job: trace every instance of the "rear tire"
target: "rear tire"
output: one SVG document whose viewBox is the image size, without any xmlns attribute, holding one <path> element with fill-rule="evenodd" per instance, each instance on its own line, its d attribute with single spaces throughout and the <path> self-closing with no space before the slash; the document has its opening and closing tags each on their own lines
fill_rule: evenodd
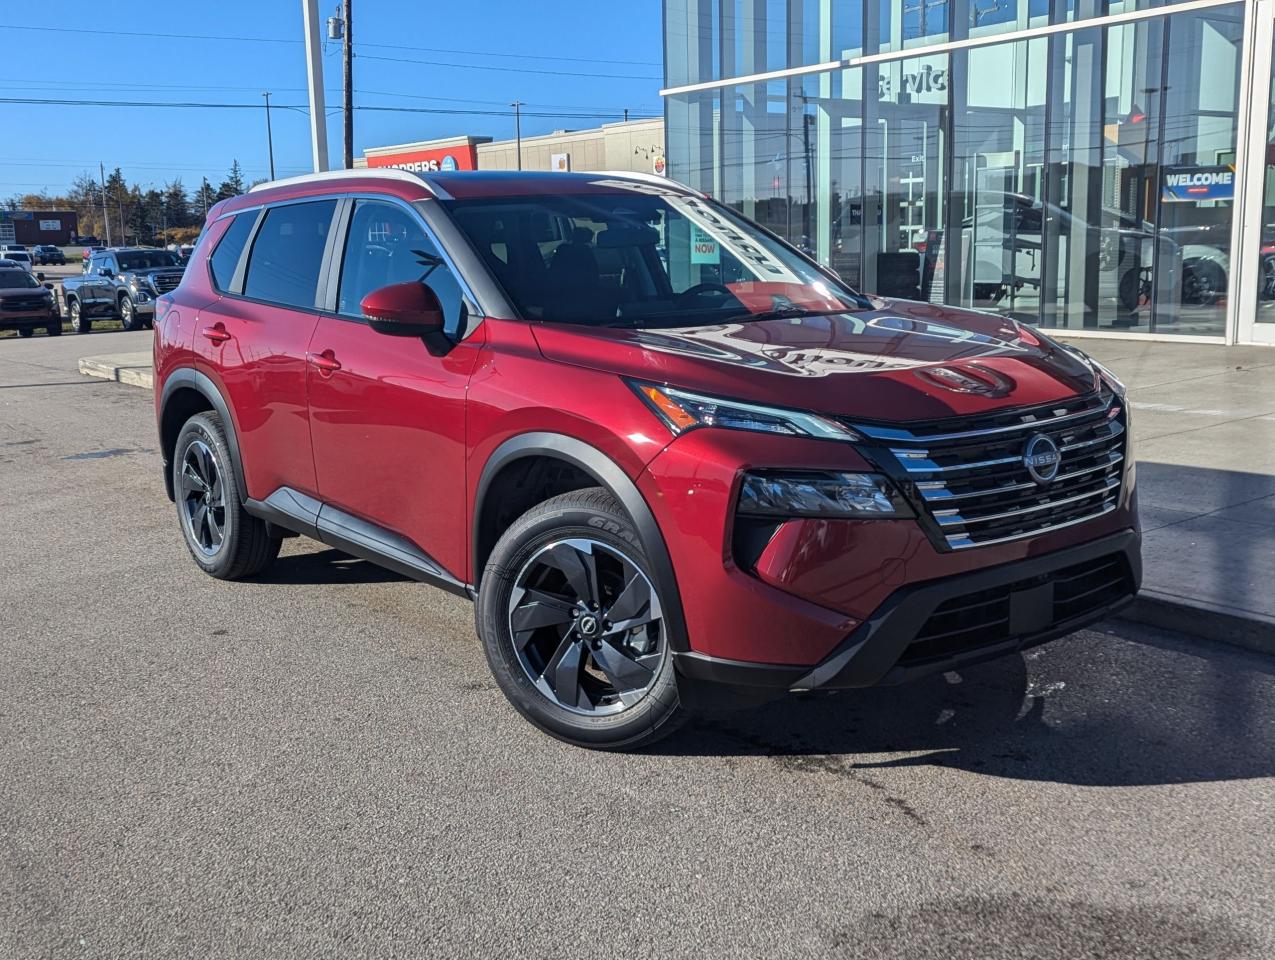
<svg viewBox="0 0 1275 960">
<path fill-rule="evenodd" d="M 253 576 L 269 567 L 278 556 L 282 538 L 270 536 L 266 522 L 246 512 L 233 468 L 229 445 L 219 417 L 213 412 L 203 412 L 187 420 L 178 437 L 171 465 L 180 528 L 192 557 L 204 572 L 218 579 L 235 580 Z"/>
<path fill-rule="evenodd" d="M 604 488 L 592 488 L 559 495 L 529 510 L 506 530 L 495 546 L 485 568 L 476 607 L 477 628 L 494 677 L 513 707 L 539 729 L 570 744 L 597 749 L 628 750 L 644 747 L 675 731 L 686 717 L 679 700 L 663 604 L 635 528 L 619 503 Z"/>
</svg>

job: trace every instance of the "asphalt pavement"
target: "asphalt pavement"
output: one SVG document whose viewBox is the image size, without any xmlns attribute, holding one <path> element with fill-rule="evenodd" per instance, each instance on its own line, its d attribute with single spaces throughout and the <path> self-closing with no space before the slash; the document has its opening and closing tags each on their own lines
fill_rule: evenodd
<svg viewBox="0 0 1275 960">
<path fill-rule="evenodd" d="M 1080 633 L 1031 652 L 901 689 L 793 699 L 745 713 L 705 716 L 645 755 L 607 755 L 571 748 L 540 734 L 516 716 L 489 678 L 467 603 L 303 540 L 288 541 L 277 567 L 255 583 L 225 584 L 203 576 L 188 558 L 163 488 L 149 391 L 77 375 L 76 358 L 87 353 L 145 349 L 148 334 L 111 334 L 4 342 L 0 351 L 0 957 L 808 957 L 1070 960 L 1093 957 L 1263 960 L 1275 955 L 1275 659 L 1123 622 Z"/>
</svg>

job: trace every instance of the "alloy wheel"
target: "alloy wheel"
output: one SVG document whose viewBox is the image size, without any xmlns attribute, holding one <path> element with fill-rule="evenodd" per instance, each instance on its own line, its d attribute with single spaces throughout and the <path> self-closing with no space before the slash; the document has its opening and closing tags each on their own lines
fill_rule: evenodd
<svg viewBox="0 0 1275 960">
<path fill-rule="evenodd" d="M 183 455 L 179 481 L 183 524 L 191 543 L 206 557 L 214 556 L 221 550 L 226 534 L 226 506 L 220 467 L 211 446 L 196 438 L 187 447 Z"/>
<path fill-rule="evenodd" d="M 573 713 L 595 716 L 615 714 L 637 705 L 653 687 L 666 654 L 660 599 L 650 580 L 632 559 L 610 546 L 588 538 L 558 540 L 541 548 L 523 566 L 516 579 L 508 607 L 509 627 L 520 665 L 537 689 L 552 702 Z"/>
</svg>

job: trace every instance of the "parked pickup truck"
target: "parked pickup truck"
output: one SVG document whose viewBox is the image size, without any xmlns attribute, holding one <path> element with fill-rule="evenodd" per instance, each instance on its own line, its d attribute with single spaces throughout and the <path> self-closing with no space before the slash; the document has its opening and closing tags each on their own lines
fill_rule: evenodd
<svg viewBox="0 0 1275 960">
<path fill-rule="evenodd" d="M 175 289 L 182 279 L 183 266 L 179 258 L 169 251 L 151 248 L 108 248 L 94 251 L 86 261 L 81 275 L 63 281 L 63 298 L 74 330 L 78 333 L 90 332 L 94 319 L 118 317 L 125 330 L 135 330 L 150 326 L 153 321 L 156 297 Z"/>
</svg>

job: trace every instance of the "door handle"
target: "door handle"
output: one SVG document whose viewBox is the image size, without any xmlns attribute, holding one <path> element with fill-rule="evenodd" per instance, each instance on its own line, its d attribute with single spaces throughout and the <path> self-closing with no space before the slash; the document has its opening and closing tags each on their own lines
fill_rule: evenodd
<svg viewBox="0 0 1275 960">
<path fill-rule="evenodd" d="M 307 353 L 307 361 L 318 369 L 322 375 L 329 376 L 343 367 L 336 358 L 334 353 L 330 348 L 320 353 Z"/>
<path fill-rule="evenodd" d="M 201 335 L 212 342 L 220 344 L 232 339 L 232 335 L 226 331 L 223 323 L 219 322 L 211 326 L 205 327 L 201 330 Z"/>
</svg>

